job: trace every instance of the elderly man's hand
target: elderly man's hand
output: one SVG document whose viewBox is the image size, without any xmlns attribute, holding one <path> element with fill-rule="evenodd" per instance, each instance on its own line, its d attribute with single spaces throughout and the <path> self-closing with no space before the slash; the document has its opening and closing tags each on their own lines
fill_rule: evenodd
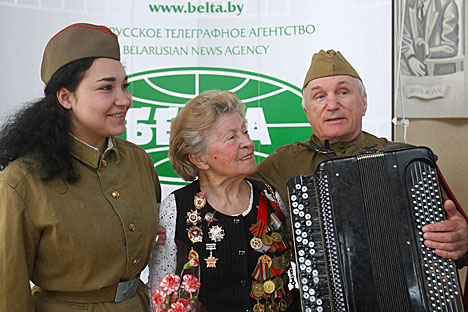
<svg viewBox="0 0 468 312">
<path fill-rule="evenodd" d="M 456 209 L 454 202 L 448 199 L 444 204 L 447 216 L 447 220 L 440 222 L 424 226 L 422 229 L 424 233 L 425 245 L 431 248 L 435 249 L 435 253 L 440 256 L 451 259 L 456 260 L 465 255 L 468 249 L 468 225 L 464 218 Z"/>
<path fill-rule="evenodd" d="M 165 228 L 158 225 L 156 239 L 155 249 L 156 248 L 160 246 L 165 244 L 166 240 L 166 230 Z"/>
</svg>

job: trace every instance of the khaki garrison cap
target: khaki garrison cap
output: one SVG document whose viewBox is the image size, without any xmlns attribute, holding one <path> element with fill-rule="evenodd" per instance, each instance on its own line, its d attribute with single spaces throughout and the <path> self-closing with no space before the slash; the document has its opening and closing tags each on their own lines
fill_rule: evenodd
<svg viewBox="0 0 468 312">
<path fill-rule="evenodd" d="M 339 51 L 329 50 L 325 52 L 324 50 L 320 50 L 319 52 L 314 54 L 312 58 L 311 64 L 305 78 L 302 90 L 304 89 L 309 82 L 314 79 L 326 77 L 330 76 L 343 75 L 347 75 L 361 79 L 357 72 L 347 60 L 343 56 Z"/>
<path fill-rule="evenodd" d="M 53 74 L 63 66 L 71 62 L 81 59 L 91 57 L 96 57 L 111 58 L 116 60 L 120 60 L 120 50 L 117 36 L 108 28 L 104 26 L 82 23 L 78 23 L 68 26 L 59 32 L 49 40 L 44 51 L 41 69 L 41 78 L 46 85 Z"/>
</svg>

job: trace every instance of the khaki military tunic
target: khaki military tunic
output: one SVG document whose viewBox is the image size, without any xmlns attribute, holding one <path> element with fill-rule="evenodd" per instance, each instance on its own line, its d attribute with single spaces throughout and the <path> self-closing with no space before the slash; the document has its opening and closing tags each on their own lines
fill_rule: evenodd
<svg viewBox="0 0 468 312">
<path fill-rule="evenodd" d="M 296 143 L 288 145 L 285 145 L 275 150 L 275 152 L 261 162 L 256 173 L 249 178 L 269 184 L 275 188 L 279 193 L 284 202 L 288 203 L 288 198 L 286 183 L 292 177 L 301 175 L 314 174 L 319 163 L 327 159 L 324 155 L 317 153 L 302 145 Z M 375 148 L 381 148 L 391 143 L 391 142 L 384 138 L 378 138 L 366 132 L 361 132 L 355 139 L 349 142 L 330 144 L 330 150 L 334 151 L 337 157 L 344 157 L 353 156 L 361 153 L 364 147 L 370 146 L 376 144 Z M 322 148 L 323 143 L 316 137 L 312 135 L 309 140 Z"/>
<path fill-rule="evenodd" d="M 143 283 L 134 297 L 118 304 L 111 302 L 115 294 L 116 285 L 121 281 L 133 279 L 138 275 L 148 262 L 157 229 L 157 204 L 160 200 L 160 185 L 150 157 L 139 147 L 131 143 L 117 138 L 112 138 L 113 146 L 102 154 L 80 141 L 73 139 L 73 164 L 81 179 L 71 185 L 58 177 L 49 181 L 42 180 L 37 170 L 30 167 L 31 160 L 26 157 L 14 160 L 0 175 L 0 312 L 33 311 L 40 312 L 95 311 L 148 311 L 148 299 Z M 31 291 L 29 280 L 40 287 L 41 291 Z"/>
</svg>

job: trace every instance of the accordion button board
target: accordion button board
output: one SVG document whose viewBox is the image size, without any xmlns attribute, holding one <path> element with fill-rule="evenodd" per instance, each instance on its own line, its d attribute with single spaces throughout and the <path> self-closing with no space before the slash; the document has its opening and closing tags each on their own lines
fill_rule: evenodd
<svg viewBox="0 0 468 312">
<path fill-rule="evenodd" d="M 291 178 L 288 182 L 288 187 L 297 274 L 303 312 L 388 311 L 406 311 L 410 312 L 431 311 L 464 311 L 457 272 L 454 262 L 436 255 L 432 250 L 424 245 L 422 226 L 445 220 L 442 199 L 435 169 L 435 157 L 428 148 L 412 148 L 326 161 L 319 165 L 316 174 Z"/>
</svg>

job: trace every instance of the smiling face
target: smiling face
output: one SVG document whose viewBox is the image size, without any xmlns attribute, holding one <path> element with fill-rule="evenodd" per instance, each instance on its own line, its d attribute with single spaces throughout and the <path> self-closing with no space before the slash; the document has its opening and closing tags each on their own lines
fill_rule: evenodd
<svg viewBox="0 0 468 312">
<path fill-rule="evenodd" d="M 73 135 L 87 143 L 102 150 L 105 147 L 106 137 L 119 135 L 124 133 L 125 129 L 125 119 L 126 113 L 131 105 L 131 97 L 128 87 L 127 76 L 120 62 L 116 60 L 105 58 L 97 58 L 85 73 L 83 78 L 74 92 L 69 92 L 67 89 L 63 88 L 57 92 L 57 96 L 62 106 L 69 110 L 71 123 L 70 127 L 70 131 Z"/>
<path fill-rule="evenodd" d="M 365 114 L 367 107 L 367 98 L 366 94 L 361 95 L 361 91 L 356 79 L 350 76 L 342 75 L 315 79 L 309 82 L 304 90 L 305 110 L 306 114 L 315 136 L 323 142 L 328 139 L 331 144 L 338 142 L 347 142 L 352 140 L 361 132 L 362 126 L 362 118 Z"/>
<path fill-rule="evenodd" d="M 257 165 L 254 158 L 254 145 L 250 138 L 244 122 L 238 113 L 226 113 L 218 119 L 211 129 L 208 130 L 207 143 L 208 148 L 206 153 L 200 156 L 203 165 L 199 168 L 211 176 L 215 176 L 219 178 L 243 178 L 248 175 L 254 173 L 257 169 Z"/>
</svg>

